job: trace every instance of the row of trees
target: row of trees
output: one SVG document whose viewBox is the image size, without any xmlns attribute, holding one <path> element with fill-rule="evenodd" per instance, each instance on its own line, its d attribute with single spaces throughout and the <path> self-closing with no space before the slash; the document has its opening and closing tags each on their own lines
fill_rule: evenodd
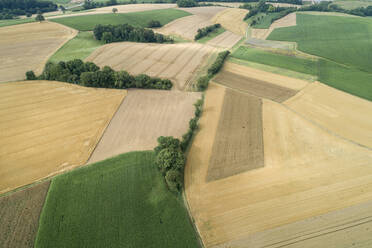
<svg viewBox="0 0 372 248">
<path fill-rule="evenodd" d="M 201 39 L 201 38 L 206 36 L 211 32 L 212 32 L 217 29 L 221 27 L 221 25 L 219 24 L 213 24 L 215 25 L 211 25 L 197 30 L 197 34 L 196 34 L 194 39 L 196 40 Z"/>
<path fill-rule="evenodd" d="M 200 99 L 194 104 L 195 108 L 195 116 L 189 122 L 189 130 L 182 137 L 181 141 L 178 139 L 170 136 L 166 137 L 162 136 L 158 138 L 158 146 L 154 150 L 156 157 L 156 163 L 158 167 L 165 179 L 165 181 L 169 189 L 174 192 L 180 192 L 183 187 L 183 182 L 184 168 L 186 161 L 185 153 L 190 143 L 192 138 L 195 131 L 198 127 L 198 121 L 202 113 L 203 99 Z"/>
<path fill-rule="evenodd" d="M 15 17 L 15 16 L 24 15 L 29 15 L 34 14 L 40 12 L 49 12 L 57 10 L 57 5 L 51 1 L 26 0 L 0 0 L 0 19 L 11 19 Z"/>
<path fill-rule="evenodd" d="M 286 3 L 291 4 L 300 5 L 304 4 L 302 2 L 302 0 L 270 0 L 267 2 L 282 3 Z"/>
<path fill-rule="evenodd" d="M 188 8 L 189 7 L 197 7 L 198 5 L 198 3 L 194 0 L 178 0 L 177 2 L 177 6 L 180 7 Z"/>
<path fill-rule="evenodd" d="M 157 78 L 142 74 L 134 76 L 125 71 L 115 71 L 107 65 L 101 69 L 98 66 L 91 62 L 84 62 L 79 59 L 69 61 L 56 63 L 49 62 L 47 63 L 43 72 L 39 77 L 36 77 L 33 71 L 26 72 L 26 76 L 27 80 L 48 80 L 59 81 L 82 85 L 82 86 L 102 88 L 115 88 L 119 89 L 134 88 L 157 89 L 168 90 L 172 89 L 172 83 L 170 80 Z"/>
<path fill-rule="evenodd" d="M 97 40 L 101 40 L 107 43 L 123 41 L 144 42 L 148 42 L 163 43 L 168 42 L 172 43 L 173 39 L 169 37 L 165 36 L 161 34 L 155 33 L 150 29 L 141 28 L 132 26 L 128 24 L 121 24 L 117 25 L 96 25 L 93 31 L 94 35 Z"/>
<path fill-rule="evenodd" d="M 333 3 L 329 1 L 325 1 L 317 4 L 309 5 L 310 6 L 305 6 L 299 9 L 299 11 L 312 11 L 333 12 L 339 12 L 353 15 L 362 16 L 372 16 L 372 6 L 365 7 L 361 7 L 354 9 L 348 10 L 344 9 L 338 5 Z"/>
</svg>

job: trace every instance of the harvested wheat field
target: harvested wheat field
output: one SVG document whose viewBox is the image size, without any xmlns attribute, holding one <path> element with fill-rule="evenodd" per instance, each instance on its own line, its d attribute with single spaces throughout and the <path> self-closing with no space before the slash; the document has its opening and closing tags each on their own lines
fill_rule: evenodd
<svg viewBox="0 0 372 248">
<path fill-rule="evenodd" d="M 87 59 L 101 66 L 107 65 L 116 70 L 125 70 L 135 75 L 142 74 L 146 74 L 150 76 L 165 78 L 172 80 L 174 83 L 174 89 L 182 90 L 189 84 L 195 73 L 215 50 L 215 48 L 195 43 L 166 44 L 133 43 L 125 42 L 105 45 L 94 51 Z"/>
<path fill-rule="evenodd" d="M 41 23 L 33 23 L 23 24 L 5 27 L 0 28 L 0 55 L 1 59 L 0 70 L 0 82 L 14 81 L 24 79 L 27 71 L 32 70 L 37 74 L 41 73 L 48 58 L 62 46 L 66 42 L 77 34 L 77 31 L 56 23 L 43 22 Z"/>
<path fill-rule="evenodd" d="M 293 96 L 298 92 L 298 90 L 307 85 L 307 82 L 297 79 L 293 79 L 288 77 L 266 72 L 236 64 L 227 62 L 221 71 L 213 80 L 213 81 L 234 89 L 240 90 L 255 96 L 269 99 L 275 101 L 280 102 L 284 101 Z"/>
<path fill-rule="evenodd" d="M 137 12 L 153 10 L 164 9 L 172 8 L 176 8 L 178 6 L 175 4 L 128 4 L 124 5 L 117 5 L 114 7 L 118 9 L 118 13 L 126 13 Z M 48 19 L 60 18 L 67 17 L 77 16 L 88 15 L 101 14 L 112 13 L 113 6 L 108 6 L 110 7 L 105 7 L 93 9 L 87 12 L 76 13 L 63 15 L 48 17 Z"/>
<path fill-rule="evenodd" d="M 325 128 L 334 134 L 361 145 L 372 148 L 372 104 L 371 102 L 335 89 L 320 83 L 314 83 L 309 85 L 296 96 L 286 101 L 285 104 L 286 105 L 300 115 L 309 120 Z"/>
<path fill-rule="evenodd" d="M 4 83 L 0 85 L 0 194 L 13 189 L 56 174 L 74 167 L 85 164 L 101 136 L 126 94 L 125 90 L 115 90 L 87 88 L 65 83 L 46 81 L 28 81 L 26 82 Z"/>
<path fill-rule="evenodd" d="M 0 198 L 0 214 L 1 218 L 0 227 L 0 247 L 7 248 L 5 247 L 29 248 L 33 248 L 38 227 L 40 214 L 49 188 L 49 181 L 47 181 L 22 190 Z"/>
<path fill-rule="evenodd" d="M 263 135 L 262 132 L 262 100 L 256 97 L 247 95 L 227 88 L 224 98 L 221 113 L 221 117 L 219 121 L 212 152 L 211 159 L 208 166 L 207 181 L 211 181 L 221 179 L 253 169 L 265 166 L 264 165 Z"/>
<path fill-rule="evenodd" d="M 192 16 L 187 16 L 176 20 L 170 23 L 159 29 L 156 29 L 156 32 L 161 33 L 167 35 L 176 35 L 190 40 L 194 40 L 195 35 L 197 34 L 197 30 L 204 27 L 215 24 L 210 20 L 218 13 L 222 11 L 227 8 L 221 7 L 210 6 L 212 7 L 206 7 L 184 8 L 180 9 L 193 14 Z"/>
<path fill-rule="evenodd" d="M 206 181 L 209 164 L 218 129 L 218 121 L 222 116 L 223 99 L 226 91 L 223 87 L 211 83 L 206 95 L 205 110 L 200 122 L 200 129 L 194 140 L 188 156 L 185 175 L 186 195 L 195 221 L 206 247 L 286 247 L 285 242 L 289 235 L 298 235 L 295 230 L 303 230 L 309 227 L 307 223 L 318 216 L 361 204 L 372 200 L 372 151 L 339 138 L 316 126 L 279 104 L 268 100 L 263 100 L 263 126 L 265 167 L 211 182 Z M 269 244 L 258 243 L 262 233 L 283 226 L 302 221 L 301 227 L 292 228 L 292 234 L 272 231 L 271 240 L 276 241 Z M 341 214 L 324 223 L 317 231 L 322 235 L 329 233 L 338 225 L 347 225 L 348 218 Z M 334 234 L 339 239 L 345 235 L 342 231 Z M 353 217 L 362 216 L 364 213 L 354 212 Z M 362 212 L 368 208 L 357 207 Z"/>
<path fill-rule="evenodd" d="M 296 25 L 296 13 L 292 13 L 280 19 L 275 21 L 271 24 L 269 29 L 251 29 L 251 36 L 252 38 L 261 39 L 265 40 L 270 34 L 274 29 L 278 28 L 294 26 Z"/>
<path fill-rule="evenodd" d="M 248 10 L 242 9 L 232 8 L 228 8 L 214 16 L 212 20 L 214 23 L 218 23 L 222 25 L 223 28 L 236 34 L 241 36 L 245 36 L 246 34 L 246 30 L 248 26 L 248 24 L 243 20 L 246 15 L 248 12 Z"/>
<path fill-rule="evenodd" d="M 208 45 L 215 46 L 223 48 L 231 49 L 232 47 L 242 39 L 242 36 L 237 35 L 229 31 L 226 31 L 221 34 L 207 42 Z"/>
<path fill-rule="evenodd" d="M 193 104 L 202 96 L 198 93 L 151 90 L 129 90 L 127 96 L 109 125 L 91 157 L 89 163 L 98 161 L 123 153 L 131 151 L 146 150 L 152 150 L 157 144 L 157 138 L 160 136 L 172 136 L 180 138 L 188 129 L 188 122 L 194 115 L 194 108 Z"/>
</svg>

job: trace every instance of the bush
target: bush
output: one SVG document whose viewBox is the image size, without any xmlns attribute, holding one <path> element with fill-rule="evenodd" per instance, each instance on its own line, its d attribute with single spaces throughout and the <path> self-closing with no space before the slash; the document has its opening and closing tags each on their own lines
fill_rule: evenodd
<svg viewBox="0 0 372 248">
<path fill-rule="evenodd" d="M 148 28 L 157 28 L 162 26 L 160 22 L 155 20 L 151 20 L 147 25 Z"/>
<path fill-rule="evenodd" d="M 209 81 L 210 80 L 208 76 L 203 76 L 199 78 L 197 82 L 197 90 L 199 91 L 203 91 L 207 89 Z"/>
<path fill-rule="evenodd" d="M 221 25 L 219 24 L 213 24 L 215 25 L 208 26 L 201 29 L 198 29 L 194 39 L 197 40 L 208 35 L 211 31 L 212 32 L 217 29 L 221 27 Z"/>
<path fill-rule="evenodd" d="M 34 73 L 33 71 L 27 71 L 26 74 L 26 79 L 29 80 L 36 80 L 37 78 Z"/>
<path fill-rule="evenodd" d="M 194 7 L 198 6 L 198 3 L 196 1 L 192 0 L 178 0 L 177 3 L 178 7 Z"/>
<path fill-rule="evenodd" d="M 217 58 L 210 68 L 208 69 L 208 73 L 210 77 L 219 72 L 219 71 L 222 67 L 226 58 L 230 53 L 229 51 L 224 51 L 219 53 Z"/>
</svg>

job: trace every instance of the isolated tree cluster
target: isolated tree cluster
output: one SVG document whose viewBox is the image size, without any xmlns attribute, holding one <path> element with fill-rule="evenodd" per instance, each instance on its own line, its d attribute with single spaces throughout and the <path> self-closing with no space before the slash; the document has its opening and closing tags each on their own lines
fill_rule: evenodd
<svg viewBox="0 0 372 248">
<path fill-rule="evenodd" d="M 202 38 L 203 37 L 207 36 L 207 35 L 215 30 L 220 28 L 222 26 L 219 24 L 213 24 L 215 25 L 211 25 L 197 30 L 197 34 L 196 34 L 194 39 L 197 40 Z"/>
<path fill-rule="evenodd" d="M 160 22 L 156 20 L 152 20 L 148 22 L 147 27 L 150 28 L 157 28 L 162 26 Z"/>
<path fill-rule="evenodd" d="M 167 42 L 170 43 L 174 40 L 170 38 L 161 34 L 154 33 L 151 29 L 140 28 L 138 27 L 134 27 L 128 24 L 121 24 L 119 25 L 96 25 L 93 31 L 94 35 L 97 40 L 101 40 L 106 43 L 125 41 L 141 42 L 148 43 L 152 42 L 155 43 L 165 43 Z"/>
<path fill-rule="evenodd" d="M 26 73 L 27 80 L 53 80 L 77 84 L 88 87 L 107 88 L 115 88 L 119 89 L 134 88 L 157 89 L 168 90 L 172 88 L 172 82 L 167 79 L 162 79 L 142 74 L 135 76 L 130 75 L 127 71 L 115 71 L 107 65 L 101 69 L 98 66 L 91 62 L 84 62 L 79 59 L 69 61 L 56 63 L 48 62 L 42 74 L 38 77 L 35 76 L 34 72 L 30 71 Z"/>
</svg>

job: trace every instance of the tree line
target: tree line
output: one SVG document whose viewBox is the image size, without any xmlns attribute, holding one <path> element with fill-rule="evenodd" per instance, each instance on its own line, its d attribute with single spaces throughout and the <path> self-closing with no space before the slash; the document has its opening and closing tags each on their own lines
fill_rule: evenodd
<svg viewBox="0 0 372 248">
<path fill-rule="evenodd" d="M 31 16 L 29 15 L 34 14 L 40 12 L 47 12 L 56 11 L 57 9 L 57 5 L 51 1 L 47 1 L 27 0 L 0 0 L 0 19 L 12 19 L 17 16 L 22 15 L 26 15 Z"/>
<path fill-rule="evenodd" d="M 116 42 L 123 41 L 144 42 L 165 43 L 167 42 L 172 43 L 174 42 L 172 38 L 165 36 L 161 34 L 155 33 L 150 29 L 147 29 L 138 27 L 134 27 L 128 24 L 110 25 L 99 25 L 101 24 L 95 26 L 94 31 L 93 29 L 94 36 L 97 40 L 101 40 L 106 43 Z"/>
<path fill-rule="evenodd" d="M 156 163 L 164 178 L 169 190 L 176 192 L 180 192 L 183 187 L 184 167 L 186 162 L 186 158 L 185 153 L 187 150 L 192 138 L 195 131 L 198 127 L 198 121 L 201 115 L 204 98 L 200 99 L 194 104 L 195 108 L 195 116 L 189 122 L 189 128 L 187 132 L 183 135 L 181 141 L 178 139 L 171 136 L 166 137 L 162 136 L 158 138 L 158 146 L 154 150 L 156 157 Z"/>
<path fill-rule="evenodd" d="M 207 35 L 215 30 L 220 28 L 222 26 L 219 24 L 213 24 L 215 25 L 211 25 L 197 30 L 197 34 L 196 34 L 194 39 L 197 40 L 202 38 L 203 37 L 207 36 Z"/>
<path fill-rule="evenodd" d="M 69 61 L 56 63 L 49 62 L 47 63 L 43 72 L 40 76 L 36 76 L 33 71 L 27 71 L 26 76 L 27 80 L 48 80 L 66 82 L 80 85 L 88 87 L 105 88 L 114 88 L 119 89 L 136 88 L 155 89 L 170 90 L 173 84 L 170 80 L 157 78 L 142 74 L 134 76 L 125 71 L 115 71 L 107 65 L 101 69 L 95 64 L 92 62 L 84 62 L 79 59 Z"/>
<path fill-rule="evenodd" d="M 367 16 L 372 16 L 372 6 L 365 7 L 361 7 L 349 10 L 344 9 L 335 3 L 333 3 L 329 1 L 324 1 L 317 4 L 302 7 L 297 11 L 311 11 L 332 12 L 338 12 L 343 13 L 360 16 L 364 17 Z"/>
</svg>

